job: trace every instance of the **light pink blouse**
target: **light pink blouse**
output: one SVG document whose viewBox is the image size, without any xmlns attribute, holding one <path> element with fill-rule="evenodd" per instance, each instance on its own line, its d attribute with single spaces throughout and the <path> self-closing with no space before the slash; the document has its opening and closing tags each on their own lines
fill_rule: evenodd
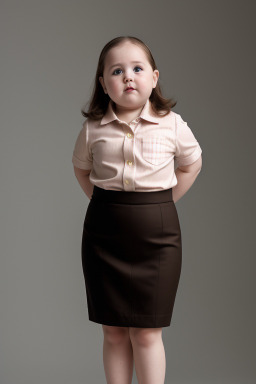
<svg viewBox="0 0 256 384">
<path fill-rule="evenodd" d="M 112 106 L 112 101 L 110 100 L 106 113 L 102 119 L 97 121 L 86 119 L 76 141 L 71 162 L 78 168 L 90 170 L 89 179 L 91 183 L 103 189 L 133 191 L 158 191 L 176 186 L 177 180 L 175 173 L 174 160 L 180 166 L 192 164 L 201 156 L 202 150 L 191 130 L 179 114 L 172 111 L 164 117 L 159 117 L 153 112 L 149 98 L 141 111 L 141 115 L 129 124 L 119 119 L 114 112 Z"/>
</svg>

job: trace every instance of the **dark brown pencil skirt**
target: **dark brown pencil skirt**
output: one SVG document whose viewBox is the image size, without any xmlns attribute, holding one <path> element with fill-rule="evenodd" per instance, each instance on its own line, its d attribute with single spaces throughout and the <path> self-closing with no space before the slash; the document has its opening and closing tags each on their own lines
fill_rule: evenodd
<svg viewBox="0 0 256 384">
<path fill-rule="evenodd" d="M 93 195 L 86 212 L 83 229 L 82 244 L 82 264 L 87 298 L 89 321 L 112 326 L 154 328 L 170 326 L 176 294 L 181 272 L 182 256 L 181 230 L 175 204 L 172 198 L 172 189 L 158 191 L 138 192 L 107 190 L 94 186 Z"/>
</svg>

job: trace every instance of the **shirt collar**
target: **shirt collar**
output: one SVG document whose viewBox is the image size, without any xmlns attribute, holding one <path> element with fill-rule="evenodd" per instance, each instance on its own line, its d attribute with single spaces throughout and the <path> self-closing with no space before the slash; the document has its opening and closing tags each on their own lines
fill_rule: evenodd
<svg viewBox="0 0 256 384">
<path fill-rule="evenodd" d="M 159 124 L 159 122 L 158 118 L 153 116 L 153 113 L 150 100 L 148 98 L 147 101 L 143 108 L 139 117 L 150 122 L 156 123 Z M 101 120 L 100 125 L 107 124 L 115 120 L 121 121 L 116 115 L 114 111 L 113 110 L 112 104 L 112 100 L 110 100 L 108 106 L 107 110 L 105 114 Z"/>
</svg>

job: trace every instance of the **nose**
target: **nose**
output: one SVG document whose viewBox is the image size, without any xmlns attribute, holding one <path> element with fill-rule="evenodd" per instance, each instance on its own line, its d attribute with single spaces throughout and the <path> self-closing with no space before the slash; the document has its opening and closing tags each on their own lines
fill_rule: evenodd
<svg viewBox="0 0 256 384">
<path fill-rule="evenodd" d="M 124 76 L 124 79 L 125 83 L 131 81 L 133 81 L 133 74 L 130 73 L 132 72 L 126 72 Z"/>
</svg>

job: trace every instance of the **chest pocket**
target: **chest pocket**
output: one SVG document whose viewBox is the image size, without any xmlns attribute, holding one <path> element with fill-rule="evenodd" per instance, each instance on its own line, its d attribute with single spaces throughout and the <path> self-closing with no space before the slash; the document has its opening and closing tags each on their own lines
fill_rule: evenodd
<svg viewBox="0 0 256 384">
<path fill-rule="evenodd" d="M 171 144 L 170 143 L 169 139 L 163 136 L 148 136 L 142 138 L 142 155 L 143 159 L 150 163 L 154 165 L 158 165 L 164 162 L 169 158 L 171 157 L 173 153 L 173 149 Z"/>
</svg>

